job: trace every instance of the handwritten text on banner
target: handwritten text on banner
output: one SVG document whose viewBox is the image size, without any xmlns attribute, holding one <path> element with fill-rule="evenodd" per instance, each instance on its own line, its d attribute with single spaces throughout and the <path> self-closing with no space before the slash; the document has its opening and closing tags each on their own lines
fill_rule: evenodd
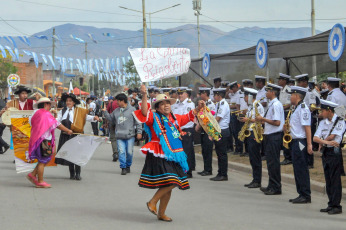
<svg viewBox="0 0 346 230">
<path fill-rule="evenodd" d="M 140 77 L 142 82 L 156 81 L 162 79 L 171 77 L 175 77 L 188 72 L 191 61 L 190 54 L 190 50 L 186 48 L 138 48 L 132 49 L 128 48 L 131 55 L 138 73 Z"/>
</svg>

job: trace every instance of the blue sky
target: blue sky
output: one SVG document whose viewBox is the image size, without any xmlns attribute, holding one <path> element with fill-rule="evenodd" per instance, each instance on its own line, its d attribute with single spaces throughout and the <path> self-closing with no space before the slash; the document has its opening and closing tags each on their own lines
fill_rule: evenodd
<svg viewBox="0 0 346 230">
<path fill-rule="evenodd" d="M 0 35 L 17 35 L 24 34 L 29 35 L 50 28 L 53 26 L 71 22 L 76 24 L 87 25 L 103 28 L 106 27 L 123 29 L 138 30 L 142 28 L 141 20 L 141 14 L 121 9 L 120 6 L 141 10 L 142 6 L 141 0 L 33 0 L 0 0 L 2 6 L 0 10 L 0 17 L 5 20 L 20 20 L 18 21 L 7 21 L 10 25 L 0 20 Z M 265 27 L 310 27 L 311 0 L 305 0 L 202 0 L 201 23 L 214 26 L 224 31 L 230 31 L 240 27 L 250 27 L 254 26 Z M 192 0 L 146 0 L 146 8 L 147 12 L 151 12 L 177 4 L 182 4 L 179 6 L 153 15 L 152 20 L 152 28 L 166 29 L 189 23 L 196 23 L 196 18 L 192 9 Z M 316 19 L 335 19 L 333 20 L 316 20 L 316 28 L 323 31 L 329 29 L 336 23 L 342 23 L 346 25 L 346 0 L 316 0 Z M 75 22 L 78 21 L 126 22 L 132 23 L 109 23 Z M 83 11 L 71 9 L 61 8 L 60 7 L 74 8 L 86 10 L 99 11 L 97 12 Z M 233 21 L 225 23 L 214 22 L 212 23 L 204 21 L 214 21 L 216 20 Z M 268 21 L 266 20 L 307 20 L 305 21 Z M 234 22 L 236 21 L 254 21 L 250 22 Z M 42 4 L 54 5 L 59 7 L 43 5 Z M 36 22 L 28 22 L 24 20 L 32 20 Z"/>
</svg>

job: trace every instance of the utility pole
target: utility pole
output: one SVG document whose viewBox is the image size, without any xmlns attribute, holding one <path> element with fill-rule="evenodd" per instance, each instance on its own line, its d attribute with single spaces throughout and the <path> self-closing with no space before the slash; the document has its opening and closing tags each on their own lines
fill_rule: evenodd
<svg viewBox="0 0 346 230">
<path fill-rule="evenodd" d="M 203 0 L 193 0 L 193 10 L 195 11 L 194 13 L 196 17 L 197 15 L 197 23 L 198 39 L 198 55 L 199 59 L 201 57 L 200 50 L 200 33 L 199 18 L 200 14 L 201 16 L 200 10 L 201 12 L 201 1 Z"/>
<path fill-rule="evenodd" d="M 145 0 L 142 0 L 142 6 L 143 22 L 143 32 L 144 44 L 144 48 L 147 48 L 147 27 L 146 20 L 145 5 Z"/>
<path fill-rule="evenodd" d="M 315 24 L 315 1 L 313 0 L 311 0 L 311 32 L 312 36 L 316 35 Z M 316 56 L 312 56 L 312 69 L 313 77 L 315 77 L 317 73 L 316 60 Z"/>
<path fill-rule="evenodd" d="M 85 54 L 86 64 L 88 64 L 88 62 L 87 59 L 88 61 L 87 56 L 87 42 L 85 42 Z M 94 90 L 94 77 L 92 77 L 92 87 Z M 80 98 L 81 96 L 81 84 L 79 89 L 80 91 Z M 86 78 L 86 76 L 83 77 Z"/>
<path fill-rule="evenodd" d="M 54 102 L 55 100 L 55 70 L 53 65 L 52 67 L 52 95 Z M 55 32 L 55 28 L 53 28 L 52 44 L 52 58 L 54 62 L 55 56 L 55 36 L 54 38 Z"/>
</svg>

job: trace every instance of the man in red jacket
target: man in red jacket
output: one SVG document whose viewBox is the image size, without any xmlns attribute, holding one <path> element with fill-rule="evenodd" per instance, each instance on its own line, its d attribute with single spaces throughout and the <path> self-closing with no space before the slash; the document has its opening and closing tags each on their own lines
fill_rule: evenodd
<svg viewBox="0 0 346 230">
<path fill-rule="evenodd" d="M 14 94 L 19 96 L 19 99 L 15 99 L 10 101 L 7 103 L 7 107 L 14 107 L 18 109 L 19 110 L 33 110 L 33 101 L 32 99 L 28 99 L 28 94 L 32 93 L 30 89 L 26 87 L 21 85 L 20 87 L 19 85 L 14 93 Z"/>
<path fill-rule="evenodd" d="M 109 127 L 110 141 L 112 145 L 113 155 L 113 160 L 115 163 L 118 159 L 117 143 L 115 135 L 115 128 L 113 125 L 109 124 Z M 116 100 L 113 100 L 113 97 L 110 96 L 108 100 L 109 100 L 109 102 L 107 108 L 107 112 L 110 114 L 117 108 L 119 107 Z"/>
</svg>

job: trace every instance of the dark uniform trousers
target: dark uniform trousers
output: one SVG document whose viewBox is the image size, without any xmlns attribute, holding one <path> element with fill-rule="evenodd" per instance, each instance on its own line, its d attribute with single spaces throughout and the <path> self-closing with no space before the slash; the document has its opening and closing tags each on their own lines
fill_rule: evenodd
<svg viewBox="0 0 346 230">
<path fill-rule="evenodd" d="M 269 179 L 268 188 L 276 192 L 281 191 L 281 178 L 280 157 L 280 151 L 283 143 L 282 139 L 283 137 L 283 133 L 281 132 L 276 132 L 276 133 L 265 135 L 265 139 L 264 150 L 265 148 L 267 166 Z"/>
<path fill-rule="evenodd" d="M 251 166 L 252 168 L 253 182 L 255 182 L 261 184 L 262 173 L 262 169 L 261 150 L 261 143 L 257 143 L 254 136 L 253 131 L 251 131 L 251 135 L 245 139 L 246 144 L 248 148 L 249 157 Z"/>
<path fill-rule="evenodd" d="M 292 160 L 294 172 L 296 187 L 298 194 L 303 197 L 308 199 L 311 198 L 310 179 L 308 165 L 308 161 L 307 156 L 308 158 L 307 147 L 307 142 L 306 138 L 304 139 L 293 139 L 291 144 L 292 154 Z M 301 150 L 300 146 L 306 146 Z"/>
<path fill-rule="evenodd" d="M 311 133 L 314 134 L 316 132 L 317 128 L 317 119 L 315 114 L 317 113 L 314 112 L 312 113 L 311 114 Z M 314 154 L 312 154 L 307 156 L 308 161 L 308 165 L 312 167 L 314 166 Z M 313 148 L 317 149 L 319 145 L 317 143 L 313 142 L 312 141 L 313 147 Z M 312 134 L 312 138 L 313 140 L 313 136 Z"/>
<path fill-rule="evenodd" d="M 98 122 L 91 122 L 91 124 L 93 132 L 94 135 L 98 136 L 98 132 L 99 134 L 98 129 Z"/>
<path fill-rule="evenodd" d="M 187 160 L 189 168 L 189 170 L 187 173 L 187 174 L 191 174 L 192 173 L 192 169 L 194 169 L 195 154 L 194 150 L 193 141 L 194 137 L 193 136 L 194 132 L 194 128 L 187 128 L 182 131 L 187 133 L 182 137 L 182 141 L 183 149 L 187 156 Z"/>
<path fill-rule="evenodd" d="M 282 146 L 282 147 L 284 158 L 290 161 L 292 161 L 291 145 L 290 147 L 290 145 L 292 144 L 289 144 L 289 149 L 286 149 L 286 148 Z M 284 112 L 285 116 L 285 120 L 286 120 L 288 113 L 288 111 L 286 111 Z"/>
<path fill-rule="evenodd" d="M 213 145 L 213 141 L 209 139 L 208 134 L 202 131 L 201 136 L 201 141 L 202 153 L 204 165 L 204 171 L 208 172 L 212 172 L 212 161 Z"/>
<path fill-rule="evenodd" d="M 228 142 L 228 146 L 227 144 L 228 150 L 229 150 L 233 151 L 234 149 L 234 144 L 233 140 L 232 127 L 231 122 L 229 125 L 230 134 L 231 134 L 229 137 Z"/>
<path fill-rule="evenodd" d="M 238 138 L 239 131 L 241 130 L 240 121 L 238 120 L 236 115 L 232 114 L 231 114 L 230 118 L 230 122 L 232 134 L 234 138 L 235 142 L 235 152 L 239 152 L 242 153 L 243 151 L 243 142 L 241 142 Z"/>
<path fill-rule="evenodd" d="M 230 132 L 228 128 L 226 129 L 222 129 L 221 132 L 222 137 L 221 138 L 219 141 L 214 141 L 215 145 L 215 150 L 217 155 L 218 161 L 218 176 L 227 176 L 228 168 L 228 161 L 227 148 L 227 144 L 230 134 Z"/>
<path fill-rule="evenodd" d="M 326 147 L 324 151 L 323 152 L 322 159 L 322 163 L 323 165 L 326 184 L 326 190 L 328 197 L 329 201 L 328 203 L 328 207 L 334 207 L 341 208 L 340 202 L 341 202 L 342 193 L 341 174 L 341 165 L 340 158 L 339 154 L 334 153 L 334 149 L 333 147 L 329 148 Z"/>
</svg>

